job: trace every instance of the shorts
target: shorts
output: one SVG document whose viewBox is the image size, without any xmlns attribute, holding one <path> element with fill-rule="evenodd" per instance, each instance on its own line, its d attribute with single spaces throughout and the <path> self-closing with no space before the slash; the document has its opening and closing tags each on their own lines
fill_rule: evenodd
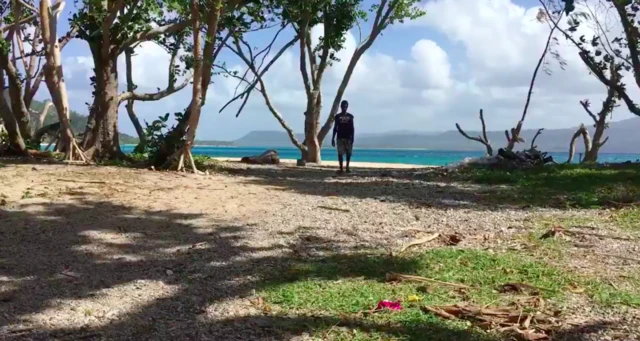
<svg viewBox="0 0 640 341">
<path fill-rule="evenodd" d="M 345 155 L 343 154 L 351 155 L 352 153 L 353 142 L 349 139 L 338 139 L 337 142 L 337 150 L 339 155 Z"/>
</svg>

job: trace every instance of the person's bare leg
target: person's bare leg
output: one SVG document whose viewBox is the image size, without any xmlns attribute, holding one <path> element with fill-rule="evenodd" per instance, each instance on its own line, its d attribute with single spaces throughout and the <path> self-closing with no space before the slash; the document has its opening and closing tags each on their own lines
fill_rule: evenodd
<svg viewBox="0 0 640 341">
<path fill-rule="evenodd" d="M 343 155 L 341 154 L 338 155 L 339 165 L 339 172 L 342 173 L 343 171 Z"/>
<path fill-rule="evenodd" d="M 351 172 L 350 169 L 351 154 L 346 154 L 346 172 L 349 173 Z"/>
</svg>

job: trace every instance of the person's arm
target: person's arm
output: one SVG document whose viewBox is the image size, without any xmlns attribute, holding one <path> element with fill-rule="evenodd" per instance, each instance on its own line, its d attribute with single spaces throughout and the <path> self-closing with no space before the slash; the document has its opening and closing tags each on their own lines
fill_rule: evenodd
<svg viewBox="0 0 640 341">
<path fill-rule="evenodd" d="M 353 143 L 355 139 L 355 130 L 354 121 L 354 117 L 351 117 L 350 124 L 349 126 L 351 143 L 353 144 Z"/>
<path fill-rule="evenodd" d="M 338 123 L 337 119 L 334 119 L 334 127 L 332 135 L 332 146 L 335 146 L 335 138 L 337 134 L 338 130 Z"/>
</svg>

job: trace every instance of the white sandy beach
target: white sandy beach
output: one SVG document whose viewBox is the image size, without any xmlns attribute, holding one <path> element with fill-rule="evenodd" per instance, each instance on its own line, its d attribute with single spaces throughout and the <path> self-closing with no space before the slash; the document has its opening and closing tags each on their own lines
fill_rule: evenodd
<svg viewBox="0 0 640 341">
<path fill-rule="evenodd" d="M 394 163 L 384 163 L 362 162 L 351 162 L 351 167 L 356 168 L 376 168 L 399 169 L 403 169 L 424 168 L 433 167 L 435 166 L 421 165 L 404 164 Z M 338 167 L 339 165 L 338 161 L 322 161 L 321 167 Z M 296 160 L 292 159 L 280 159 L 282 165 L 289 166 L 296 166 Z M 233 158 L 217 157 L 213 158 L 220 161 L 229 162 L 239 162 L 241 158 Z"/>
</svg>

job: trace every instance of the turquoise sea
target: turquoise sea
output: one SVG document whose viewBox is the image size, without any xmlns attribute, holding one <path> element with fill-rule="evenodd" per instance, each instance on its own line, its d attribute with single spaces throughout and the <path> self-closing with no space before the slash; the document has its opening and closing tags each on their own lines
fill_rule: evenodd
<svg viewBox="0 0 640 341">
<path fill-rule="evenodd" d="M 433 165 L 438 166 L 447 165 L 459 162 L 468 157 L 475 157 L 482 156 L 483 152 L 463 151 L 434 151 L 414 149 L 354 149 L 353 162 L 395 163 L 423 165 Z M 205 146 L 195 146 L 192 150 L 194 154 L 214 157 L 237 158 L 259 154 L 268 149 L 275 149 L 279 152 L 281 159 L 297 159 L 301 156 L 298 149 L 294 147 L 227 147 Z M 640 159 L 640 154 L 624 154 L 602 153 L 599 156 L 599 162 L 616 162 L 635 161 Z M 322 149 L 322 156 L 323 160 L 337 160 L 337 156 L 335 150 L 331 148 Z M 566 162 L 569 153 L 550 153 L 557 162 Z M 134 145 L 123 145 L 122 148 L 125 153 L 129 153 L 133 151 Z M 579 155 L 577 153 L 573 160 L 578 160 Z"/>
</svg>

